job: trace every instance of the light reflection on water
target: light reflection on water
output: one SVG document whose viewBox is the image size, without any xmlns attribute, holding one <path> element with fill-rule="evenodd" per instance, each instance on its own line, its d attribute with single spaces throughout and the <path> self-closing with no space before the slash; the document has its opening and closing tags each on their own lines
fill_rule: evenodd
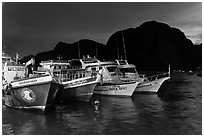
<svg viewBox="0 0 204 137">
<path fill-rule="evenodd" d="M 88 103 L 78 102 L 74 102 L 54 107 L 56 108 L 45 115 L 38 114 L 31 112 L 16 110 L 3 106 L 2 111 L 3 124 L 10 124 L 13 128 L 15 134 L 30 134 L 41 135 L 45 134 L 49 135 L 54 134 L 68 134 L 79 135 L 83 134 L 101 135 L 106 134 L 125 135 L 134 134 L 138 135 L 140 134 L 144 135 L 155 134 L 173 135 L 186 134 L 202 134 L 202 102 L 202 78 L 193 75 L 189 75 L 182 73 L 180 73 L 173 76 L 172 81 L 163 85 L 160 91 L 160 94 L 134 94 L 131 98 L 125 97 L 93 96 L 92 100 Z"/>
</svg>

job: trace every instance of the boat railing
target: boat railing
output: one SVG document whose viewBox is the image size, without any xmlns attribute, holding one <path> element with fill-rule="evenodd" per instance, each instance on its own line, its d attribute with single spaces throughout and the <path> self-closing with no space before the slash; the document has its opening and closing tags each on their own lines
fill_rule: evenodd
<svg viewBox="0 0 204 137">
<path fill-rule="evenodd" d="M 133 77 L 129 77 L 125 75 L 123 75 L 119 73 L 114 73 L 116 74 L 109 76 L 111 77 L 107 77 L 103 78 L 103 83 L 108 83 L 117 84 L 128 83 L 135 82 L 136 79 Z"/>
<path fill-rule="evenodd" d="M 55 71 L 53 72 L 55 76 L 57 76 L 61 81 L 62 82 L 70 81 L 73 80 L 81 78 L 90 77 L 94 77 L 98 74 L 96 73 L 98 72 L 94 71 L 78 70 L 76 71 L 72 70 L 74 71 L 66 70 L 67 69 L 63 70 Z"/>
<path fill-rule="evenodd" d="M 168 77 L 169 75 L 169 73 L 167 72 L 163 73 L 161 73 L 159 74 L 146 77 L 149 81 L 153 81 L 161 78 Z"/>
</svg>

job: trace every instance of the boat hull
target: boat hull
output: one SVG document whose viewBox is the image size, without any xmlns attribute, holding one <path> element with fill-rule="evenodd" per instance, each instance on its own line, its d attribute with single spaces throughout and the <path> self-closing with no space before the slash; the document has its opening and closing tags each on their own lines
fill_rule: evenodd
<svg viewBox="0 0 204 137">
<path fill-rule="evenodd" d="M 91 77 L 93 78 L 89 77 L 91 78 L 83 78 L 71 81 L 65 82 L 63 83 L 64 89 L 62 93 L 61 97 L 63 100 L 63 102 L 66 102 L 72 100 L 83 101 L 87 101 L 85 102 L 89 101 L 92 96 L 97 83 L 99 82 L 98 77 Z"/>
<path fill-rule="evenodd" d="M 63 93 L 63 97 L 65 102 L 71 100 L 86 101 L 88 102 L 92 96 L 93 94 L 94 88 L 95 88 L 97 83 L 92 83 L 94 84 L 89 84 L 82 86 L 71 88 L 64 89 Z"/>
<path fill-rule="evenodd" d="M 132 96 L 133 93 L 135 89 L 139 83 L 140 82 L 132 82 L 134 83 L 118 84 L 105 84 L 105 83 L 101 85 L 99 83 L 96 87 L 94 91 L 94 94 L 106 95 L 117 96 Z"/>
<path fill-rule="evenodd" d="M 163 82 L 171 78 L 169 77 L 165 77 L 163 78 L 157 79 L 153 81 L 142 82 L 138 84 L 138 85 L 135 90 L 135 92 L 152 92 L 157 93 Z"/>
<path fill-rule="evenodd" d="M 7 89 L 5 95 L 5 105 L 9 107 L 21 109 L 39 109 L 43 111 L 48 107 L 53 105 L 55 98 L 56 95 L 59 89 L 60 85 L 54 81 L 50 80 L 52 79 L 51 76 L 46 78 L 50 79 L 48 80 L 37 82 L 37 79 L 34 83 L 30 82 L 32 83 L 23 84 L 23 86 L 20 86 L 14 82 L 12 87 L 8 88 Z M 26 83 L 25 80 L 24 83 Z"/>
</svg>

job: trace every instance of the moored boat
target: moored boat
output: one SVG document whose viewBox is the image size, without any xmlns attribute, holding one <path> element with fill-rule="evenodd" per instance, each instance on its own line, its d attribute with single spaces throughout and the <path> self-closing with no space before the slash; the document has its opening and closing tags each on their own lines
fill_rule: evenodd
<svg viewBox="0 0 204 137">
<path fill-rule="evenodd" d="M 138 92 L 150 92 L 157 93 L 159 90 L 161 86 L 165 81 L 170 79 L 170 65 L 169 67 L 169 72 L 165 73 L 161 73 L 159 74 L 147 77 L 146 77 L 143 75 L 141 75 L 141 77 L 143 81 L 139 84 L 138 85 L 135 91 Z"/>
<path fill-rule="evenodd" d="M 157 93 L 163 83 L 164 81 L 165 83 L 165 81 L 170 79 L 170 77 L 166 76 L 160 78 L 158 77 L 165 74 L 159 74 L 161 75 L 151 76 L 152 77 L 156 77 L 152 80 L 151 81 L 150 77 L 146 78 L 145 77 L 146 81 L 145 80 L 139 84 L 138 85 L 136 89 L 134 90 L 137 92 L 152 92 Z"/>
<path fill-rule="evenodd" d="M 49 72 L 45 73 L 47 74 L 37 74 L 30 77 L 18 77 L 14 80 L 12 80 L 5 85 L 4 93 L 5 105 L 9 107 L 21 109 L 39 109 L 43 111 L 48 107 L 53 105 L 57 92 L 59 91 L 60 85 L 59 81 L 51 76 Z M 9 71 L 5 71 L 4 76 L 5 80 L 7 80 L 7 78 L 12 78 L 8 75 L 14 73 L 13 71 L 17 69 L 19 67 L 16 67 L 17 68 Z M 10 69 L 6 69 L 6 67 L 12 67 L 10 66 L 5 66 L 5 69 L 5 70 L 9 70 Z M 11 68 L 15 68 L 16 65 Z"/>
<path fill-rule="evenodd" d="M 102 76 L 100 83 L 98 83 L 95 89 L 94 94 L 108 95 L 119 96 L 132 96 L 133 93 L 135 89 L 139 83 L 139 82 L 134 79 L 130 78 L 128 78 L 124 77 L 118 68 L 118 66 L 116 63 L 112 62 L 101 62 L 101 66 L 103 71 Z"/>
<path fill-rule="evenodd" d="M 102 70 L 102 73 L 100 81 L 95 88 L 94 93 L 95 94 L 105 95 L 122 96 L 130 96 L 133 94 L 134 90 L 138 84 L 139 82 L 132 78 L 123 76 L 119 69 L 117 68 L 118 64 L 112 61 L 99 61 L 98 59 L 89 57 L 88 58 L 84 58 L 79 60 L 82 64 L 82 67 L 85 68 L 87 67 L 91 69 L 92 70 L 97 70 L 95 71 Z"/>
<path fill-rule="evenodd" d="M 161 86 L 163 82 L 170 79 L 170 66 L 169 68 L 169 72 L 167 73 L 163 73 L 156 75 L 147 77 L 143 75 L 138 74 L 138 72 L 136 70 L 136 66 L 132 64 L 128 64 L 128 62 L 124 60 L 116 60 L 122 73 L 123 73 L 127 76 L 125 77 L 132 77 L 136 79 L 140 82 L 136 88 L 135 91 L 135 93 L 140 92 L 158 92 L 158 91 Z"/>
<path fill-rule="evenodd" d="M 95 88 L 100 79 L 101 71 L 99 71 L 99 73 L 87 72 L 83 71 L 80 70 L 73 74 L 70 74 L 69 71 L 66 79 L 65 76 L 62 83 L 64 87 L 63 95 L 62 95 L 64 99 L 71 99 L 83 101 L 89 101 L 93 94 Z M 69 78 L 72 77 L 72 78 L 70 81 Z M 66 75 L 68 73 L 64 73 L 63 76 L 64 74 Z"/>
<path fill-rule="evenodd" d="M 70 100 L 89 101 L 91 97 L 93 94 L 94 89 L 97 83 L 99 82 L 100 76 L 101 71 L 98 72 L 94 71 L 88 69 L 90 68 L 83 69 L 80 62 L 76 60 L 74 62 L 72 61 L 66 62 L 68 61 L 56 60 L 52 60 L 48 61 L 44 61 L 40 63 L 43 67 L 51 70 L 53 74 L 59 78 L 64 88 L 60 96 L 63 101 L 65 102 Z"/>
</svg>

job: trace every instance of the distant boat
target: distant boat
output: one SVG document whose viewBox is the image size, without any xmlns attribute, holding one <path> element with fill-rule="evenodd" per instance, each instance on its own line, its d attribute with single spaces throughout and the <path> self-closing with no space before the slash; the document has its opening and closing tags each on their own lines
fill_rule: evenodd
<svg viewBox="0 0 204 137">
<path fill-rule="evenodd" d="M 51 76 L 50 73 L 42 74 L 37 75 L 29 77 L 21 77 L 22 74 L 18 75 L 20 73 L 17 73 L 23 71 L 23 66 L 14 65 L 10 65 L 6 64 L 4 67 L 4 79 L 8 81 L 7 82 L 4 87 L 4 93 L 5 105 L 9 107 L 21 109 L 39 109 L 43 111 L 48 107 L 53 105 L 55 98 L 56 95 L 59 90 L 60 85 L 59 81 Z M 16 77 L 12 79 L 12 77 L 15 73 L 17 77 Z"/>
<path fill-rule="evenodd" d="M 70 100 L 89 101 L 91 97 L 93 94 L 94 89 L 97 83 L 99 82 L 100 76 L 101 71 L 99 72 L 88 70 L 88 68 L 84 69 L 82 69 L 81 64 L 78 60 L 78 62 L 74 62 L 70 60 L 69 62 L 61 60 L 50 60 L 48 61 L 43 61 L 39 64 L 43 67 L 52 71 L 53 74 L 59 78 L 64 88 L 60 96 L 61 96 L 64 101 Z"/>
<path fill-rule="evenodd" d="M 169 71 L 168 73 L 164 73 L 148 77 L 146 77 L 143 75 L 138 75 L 137 71 L 136 70 L 136 66 L 132 64 L 128 64 L 127 60 L 116 60 L 116 61 L 119 66 L 120 71 L 123 73 L 125 73 L 126 77 L 133 77 L 139 81 L 140 81 L 140 82 L 137 87 L 136 86 L 135 92 L 158 92 L 159 89 L 163 82 L 169 79 L 170 79 L 170 69 L 169 67 Z"/>
</svg>

